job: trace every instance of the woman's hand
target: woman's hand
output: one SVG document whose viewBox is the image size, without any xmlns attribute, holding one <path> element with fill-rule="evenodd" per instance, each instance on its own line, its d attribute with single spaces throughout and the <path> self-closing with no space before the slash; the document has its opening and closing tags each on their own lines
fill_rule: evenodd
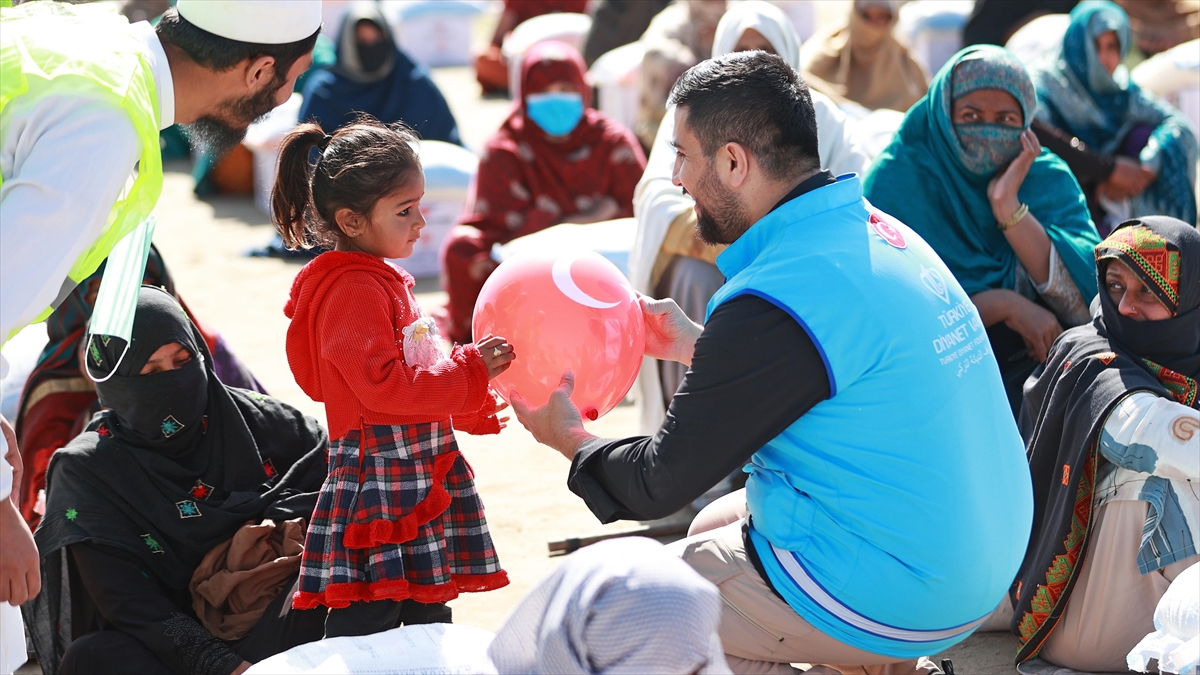
<svg viewBox="0 0 1200 675">
<path fill-rule="evenodd" d="M 1010 328 L 1020 334 L 1032 358 L 1039 363 L 1045 362 L 1054 340 L 1064 331 L 1053 313 L 1020 295 L 1014 294 L 1004 323 Z"/>
<path fill-rule="evenodd" d="M 694 351 L 695 343 L 704 328 L 691 321 L 673 299 L 668 298 L 659 300 L 650 298 L 639 294 L 646 330 L 646 355 L 657 359 L 677 362 L 690 365 Z"/>
<path fill-rule="evenodd" d="M 1099 192 L 1111 200 L 1118 201 L 1138 196 L 1147 189 L 1156 177 L 1154 173 L 1135 160 L 1124 156 L 1117 156 L 1115 160 L 1114 170 L 1107 180 L 1098 186 Z"/>
<path fill-rule="evenodd" d="M 484 280 L 500 265 L 489 256 L 481 256 L 480 258 L 471 262 L 468 268 L 468 274 L 472 280 L 479 281 Z"/>
<path fill-rule="evenodd" d="M 994 217 L 998 223 L 1004 223 L 1015 214 L 1020 206 L 1018 192 L 1034 161 L 1040 154 L 1042 147 L 1033 131 L 1027 130 L 1021 133 L 1022 152 L 1008 166 L 1004 171 L 993 177 L 989 183 L 988 194 Z"/>
<path fill-rule="evenodd" d="M 591 207 L 586 210 L 564 218 L 562 222 L 576 224 L 586 224 L 611 220 L 617 217 L 621 210 L 620 206 L 614 198 L 606 195 L 595 201 Z"/>
<path fill-rule="evenodd" d="M 488 379 L 491 380 L 508 369 L 515 358 L 514 348 L 502 337 L 495 337 L 490 335 L 475 344 L 488 370 Z"/>
</svg>

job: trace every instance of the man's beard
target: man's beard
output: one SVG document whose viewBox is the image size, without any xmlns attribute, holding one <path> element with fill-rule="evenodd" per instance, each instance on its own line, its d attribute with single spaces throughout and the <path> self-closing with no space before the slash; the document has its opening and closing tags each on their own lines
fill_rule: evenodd
<svg viewBox="0 0 1200 675">
<path fill-rule="evenodd" d="M 276 80 L 272 85 L 253 95 L 224 102 L 220 108 L 220 117 L 213 115 L 207 115 L 190 124 L 182 125 L 185 134 L 196 149 L 214 160 L 219 159 L 243 140 L 249 125 L 266 115 L 276 107 L 275 98 L 279 89 L 286 82 Z"/>
<path fill-rule="evenodd" d="M 731 244 L 739 238 L 751 225 L 744 206 L 736 194 L 721 183 L 716 177 L 716 172 L 710 167 L 698 181 L 697 192 L 692 195 L 699 205 L 698 197 L 702 194 L 706 203 L 702 209 L 697 209 L 697 233 L 702 242 L 710 245 Z"/>
</svg>

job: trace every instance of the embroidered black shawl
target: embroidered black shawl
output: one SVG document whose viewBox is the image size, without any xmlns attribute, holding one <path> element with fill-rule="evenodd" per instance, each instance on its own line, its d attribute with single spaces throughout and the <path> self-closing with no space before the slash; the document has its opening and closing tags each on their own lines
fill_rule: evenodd
<svg viewBox="0 0 1200 675">
<path fill-rule="evenodd" d="M 1093 307 L 1093 323 L 1067 330 L 1058 338 L 1046 362 L 1027 382 L 1020 426 L 1027 445 L 1034 490 L 1034 521 L 1029 547 L 1012 591 L 1016 610 L 1011 627 L 1021 640 L 1017 663 L 1035 657 L 1062 614 L 1083 565 L 1093 519 L 1094 485 L 1098 463 L 1105 461 L 1098 453 L 1098 435 L 1111 410 L 1128 394 L 1143 390 L 1196 407 L 1195 382 L 1200 375 L 1200 233 L 1175 219 L 1157 217 L 1125 222 L 1098 248 L 1100 293 Z M 1161 321 L 1134 321 L 1119 314 L 1105 288 L 1104 273 L 1109 260 L 1120 260 L 1144 278 L 1148 287 L 1171 292 L 1174 317 Z M 1133 242 L 1133 229 L 1140 229 L 1138 240 L 1164 244 L 1173 254 L 1174 272 L 1157 273 L 1135 249 L 1122 243 Z"/>
</svg>

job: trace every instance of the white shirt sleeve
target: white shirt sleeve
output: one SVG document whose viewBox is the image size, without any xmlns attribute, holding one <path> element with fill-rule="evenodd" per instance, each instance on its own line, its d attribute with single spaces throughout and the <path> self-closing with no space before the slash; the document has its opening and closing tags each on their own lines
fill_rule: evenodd
<svg viewBox="0 0 1200 675">
<path fill-rule="evenodd" d="M 0 435 L 0 501 L 9 498 L 12 492 L 13 472 L 13 468 L 4 457 L 8 450 L 7 441 Z"/>
<path fill-rule="evenodd" d="M 1037 291 L 1064 325 L 1075 326 L 1090 322 L 1091 313 L 1088 305 L 1072 278 L 1055 246 L 1051 244 L 1049 252 L 1049 273 L 1047 281 L 1043 284 L 1035 286 Z"/>
<path fill-rule="evenodd" d="M 1105 423 L 1101 436 L 1100 450 L 1109 461 L 1130 470 L 1170 478 L 1192 481 L 1200 480 L 1200 454 L 1197 449 L 1200 438 L 1200 412 L 1173 400 L 1140 390 L 1127 396 L 1113 409 Z"/>
<path fill-rule="evenodd" d="M 0 345 L 58 298 L 71 267 L 80 254 L 93 243 L 102 230 L 113 205 L 124 188 L 141 153 L 141 146 L 130 118 L 110 101 L 57 92 L 39 97 L 31 93 L 13 100 L 0 115 L 0 174 L 4 175 L 0 191 Z"/>
</svg>

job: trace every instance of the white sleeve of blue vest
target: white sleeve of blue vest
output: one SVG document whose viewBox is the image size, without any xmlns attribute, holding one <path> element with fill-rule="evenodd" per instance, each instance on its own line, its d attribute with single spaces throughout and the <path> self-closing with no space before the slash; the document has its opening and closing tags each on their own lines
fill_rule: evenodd
<svg viewBox="0 0 1200 675">
<path fill-rule="evenodd" d="M 25 95 L 12 101 L 0 117 L 0 173 L 4 178 L 0 190 L 0 344 L 14 331 L 25 326 L 57 299 L 75 259 L 96 240 L 141 154 L 140 143 L 131 121 L 117 105 L 97 99 L 61 94 L 42 96 Z"/>
<path fill-rule="evenodd" d="M 7 439 L 0 433 L 0 501 L 9 498 L 12 493 L 14 472 L 13 468 L 9 463 L 6 458 L 8 451 L 8 446 Z"/>
</svg>

